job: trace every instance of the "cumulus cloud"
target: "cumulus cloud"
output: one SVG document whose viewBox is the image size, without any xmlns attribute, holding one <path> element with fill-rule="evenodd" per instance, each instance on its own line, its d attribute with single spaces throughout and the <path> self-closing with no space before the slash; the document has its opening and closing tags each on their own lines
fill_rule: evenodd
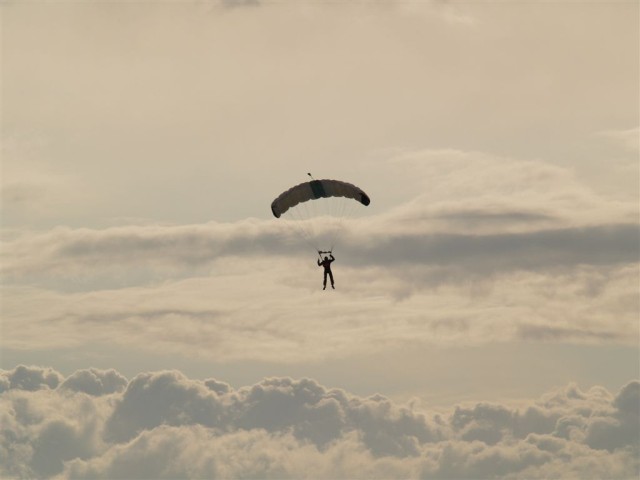
<svg viewBox="0 0 640 480">
<path fill-rule="evenodd" d="M 99 370 L 94 368 L 86 370 L 79 370 L 64 380 L 60 387 L 62 389 L 67 389 L 73 391 L 86 393 L 90 395 L 98 396 L 113 393 L 124 389 L 127 383 L 127 379 L 114 370 Z"/>
<path fill-rule="evenodd" d="M 640 383 L 632 380 L 615 395 L 598 386 L 583 392 L 574 384 L 517 407 L 506 404 L 481 403 L 458 406 L 447 412 L 434 412 L 396 403 L 382 396 L 359 397 L 340 389 L 330 389 L 311 379 L 269 378 L 251 386 L 235 389 L 217 379 L 193 380 L 176 371 L 140 374 L 127 383 L 125 390 L 86 393 L 64 387 L 73 378 L 82 378 L 96 371 L 82 370 L 65 379 L 58 388 L 32 391 L 13 387 L 1 393 L 3 430 L 0 439 L 0 474 L 11 477 L 102 478 L 227 478 L 250 477 L 306 478 L 543 478 L 578 478 L 587 474 L 598 477 L 627 478 L 639 474 L 640 432 L 638 405 Z M 122 379 L 115 371 L 108 376 Z M 51 369 L 40 369 L 43 376 Z"/>
<path fill-rule="evenodd" d="M 21 365 L 11 371 L 6 371 L 0 370 L 0 392 L 12 389 L 18 389 L 32 391 L 39 390 L 44 388 L 49 389 L 55 389 L 60 383 L 63 377 L 57 372 L 51 369 L 44 369 Z"/>
</svg>

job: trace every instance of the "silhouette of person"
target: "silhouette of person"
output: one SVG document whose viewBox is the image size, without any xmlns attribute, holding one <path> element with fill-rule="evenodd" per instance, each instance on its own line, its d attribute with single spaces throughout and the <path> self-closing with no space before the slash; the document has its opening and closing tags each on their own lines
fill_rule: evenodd
<svg viewBox="0 0 640 480">
<path fill-rule="evenodd" d="M 327 274 L 330 278 L 332 288 L 335 289 L 333 275 L 331 269 L 331 264 L 335 259 L 333 255 L 329 252 L 329 257 L 325 256 L 323 261 L 317 260 L 317 264 L 324 267 L 324 273 L 323 290 L 325 290 L 327 281 Z"/>
</svg>

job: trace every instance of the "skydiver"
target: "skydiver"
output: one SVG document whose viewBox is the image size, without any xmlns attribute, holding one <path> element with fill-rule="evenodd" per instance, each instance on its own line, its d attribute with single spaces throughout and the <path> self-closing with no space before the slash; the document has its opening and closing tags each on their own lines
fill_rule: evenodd
<svg viewBox="0 0 640 480">
<path fill-rule="evenodd" d="M 331 285 L 333 289 L 335 289 L 333 275 L 331 269 L 331 264 L 335 259 L 331 252 L 324 252 L 318 251 L 319 256 L 323 253 L 329 253 L 330 258 L 325 256 L 323 261 L 317 260 L 317 264 L 324 267 L 324 273 L 323 290 L 325 290 L 327 281 L 327 275 L 329 275 L 331 281 Z"/>
</svg>

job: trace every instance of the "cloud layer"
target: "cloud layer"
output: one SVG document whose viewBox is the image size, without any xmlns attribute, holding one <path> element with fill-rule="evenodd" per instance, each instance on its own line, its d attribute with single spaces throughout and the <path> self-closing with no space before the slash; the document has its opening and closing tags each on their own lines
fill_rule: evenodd
<svg viewBox="0 0 640 480">
<path fill-rule="evenodd" d="M 570 387 L 522 405 L 472 403 L 440 414 L 326 387 L 313 380 L 259 379 L 270 374 L 314 377 L 357 393 L 378 391 L 400 397 L 425 392 L 425 398 L 502 398 L 498 384 L 517 395 L 578 378 L 613 389 L 637 375 L 639 249 L 637 4 L 566 5 L 532 2 L 517 6 L 446 2 L 277 2 L 224 0 L 195 5 L 181 2 L 82 2 L 12 3 L 3 8 L 3 66 L 2 291 L 2 374 L 0 378 L 0 477 L 175 477 L 470 478 L 498 476 L 536 478 L 632 477 L 638 475 L 637 381 L 614 393 Z M 372 205 L 336 238 L 335 291 L 323 292 L 313 250 L 269 214 L 269 201 L 308 173 L 356 182 L 371 195 Z M 70 372 L 87 365 L 115 366 L 127 374 L 176 365 L 196 378 L 216 365 L 239 390 L 215 378 L 200 382 L 175 371 L 142 374 L 128 380 L 115 370 L 79 370 L 68 377 L 50 368 L 14 366 L 39 362 Z"/>
<path fill-rule="evenodd" d="M 313 478 L 629 478 L 639 475 L 640 462 L 639 414 L 640 383 L 632 380 L 614 395 L 599 386 L 585 392 L 573 385 L 516 406 L 481 403 L 458 406 L 448 412 L 430 412 L 411 405 L 399 405 L 382 396 L 359 397 L 339 389 L 330 389 L 311 379 L 269 378 L 251 386 L 235 389 L 220 380 L 193 380 L 176 371 L 142 373 L 129 381 L 113 370 L 79 370 L 67 378 L 51 369 L 21 366 L 0 373 L 0 400 L 3 429 L 0 438 L 0 475 L 10 478 L 244 478 L 248 477 Z"/>
<path fill-rule="evenodd" d="M 3 248 L 5 346 L 16 349 L 31 348 L 43 349 L 94 344 L 128 346 L 153 345 L 154 350 L 222 361 L 255 360 L 287 363 L 334 358 L 395 348 L 406 342 L 451 345 L 522 341 L 635 345 L 639 333 L 637 320 L 640 309 L 637 292 L 640 235 L 637 204 L 606 198 L 586 187 L 566 168 L 481 154 L 448 150 L 405 152 L 385 162 L 390 171 L 411 173 L 405 184 L 423 192 L 392 210 L 347 221 L 337 237 L 335 273 L 338 290 L 329 297 L 319 290 L 322 273 L 316 268 L 313 249 L 287 224 L 275 219 L 248 219 L 231 223 L 212 222 L 201 225 L 129 225 L 104 229 L 75 229 L 62 227 L 39 233 L 19 233 L 7 239 Z"/>
</svg>

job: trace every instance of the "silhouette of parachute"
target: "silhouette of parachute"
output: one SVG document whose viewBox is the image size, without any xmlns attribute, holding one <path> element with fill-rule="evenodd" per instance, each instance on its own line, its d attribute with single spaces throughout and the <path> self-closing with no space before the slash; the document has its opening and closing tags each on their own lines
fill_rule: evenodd
<svg viewBox="0 0 640 480">
<path fill-rule="evenodd" d="M 370 199 L 368 195 L 358 187 L 350 183 L 336 180 L 325 179 L 323 180 L 314 180 L 297 185 L 282 193 L 272 202 L 271 207 L 274 216 L 278 218 L 291 208 L 296 206 L 301 203 L 322 198 L 339 197 L 349 198 L 357 201 L 366 206 L 370 205 Z"/>
<path fill-rule="evenodd" d="M 291 230 L 304 239 L 318 251 L 327 249 L 332 250 L 345 224 L 345 220 L 355 214 L 354 210 L 370 204 L 370 198 L 363 190 L 353 184 L 342 181 L 329 179 L 316 180 L 309 174 L 311 181 L 299 184 L 281 193 L 271 204 L 271 211 L 276 218 L 284 218 L 283 223 Z"/>
</svg>

